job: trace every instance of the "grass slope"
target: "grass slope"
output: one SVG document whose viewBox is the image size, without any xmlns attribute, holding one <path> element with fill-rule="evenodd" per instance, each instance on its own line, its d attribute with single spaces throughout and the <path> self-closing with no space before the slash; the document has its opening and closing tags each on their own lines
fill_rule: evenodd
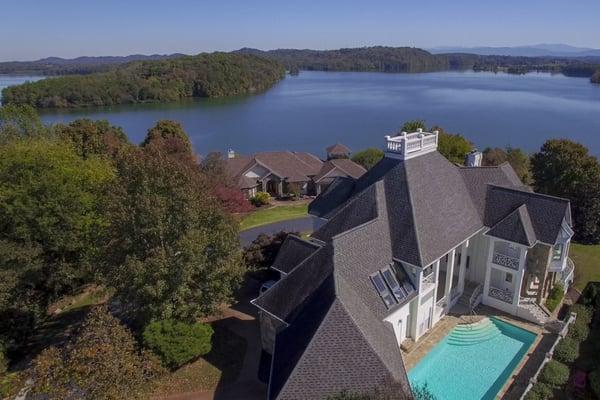
<svg viewBox="0 0 600 400">
<path fill-rule="evenodd" d="M 255 227 L 268 224 L 275 222 L 304 217 L 308 214 L 308 204 L 304 203 L 304 204 L 285 206 L 277 206 L 269 208 L 260 209 L 243 217 L 241 221 L 240 230 L 246 230 Z"/>
<path fill-rule="evenodd" d="M 570 249 L 570 256 L 575 265 L 575 288 L 580 291 L 584 289 L 587 283 L 591 281 L 600 281 L 600 245 L 585 245 L 572 243 Z"/>
</svg>

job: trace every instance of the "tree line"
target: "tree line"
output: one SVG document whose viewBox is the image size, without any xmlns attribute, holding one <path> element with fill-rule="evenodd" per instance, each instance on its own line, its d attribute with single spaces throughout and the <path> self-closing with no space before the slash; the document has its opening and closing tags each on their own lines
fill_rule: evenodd
<svg viewBox="0 0 600 400">
<path fill-rule="evenodd" d="M 570 199 L 573 224 L 575 233 L 574 240 L 586 244 L 600 244 L 600 163 L 596 157 L 590 154 L 585 146 L 567 139 L 550 139 L 543 144 L 538 152 L 529 154 L 521 149 L 513 147 L 484 149 L 482 166 L 493 166 L 508 162 L 524 185 L 530 186 L 537 192 Z M 413 120 L 405 123 L 399 131 L 413 132 L 420 128 L 430 131 L 436 130 L 440 131 L 438 141 L 438 151 L 453 163 L 462 165 L 468 152 L 474 149 L 474 145 L 461 135 L 449 133 L 439 126 L 427 128 L 424 120 Z M 367 169 L 371 168 L 385 155 L 381 149 L 370 148 L 354 153 L 351 159 Z"/>
<path fill-rule="evenodd" d="M 250 55 L 238 54 L 214 53 L 170 59 L 135 62 L 118 66 L 106 72 L 83 75 L 70 75 L 46 79 L 5 88 L 2 93 L 2 104 L 27 104 L 37 108 L 64 108 L 175 101 L 195 97 L 221 97 L 246 94 L 264 90 L 270 87 L 283 77 L 284 69 L 278 62 Z"/>
<path fill-rule="evenodd" d="M 575 76 L 592 77 L 596 71 L 600 71 L 600 61 L 596 58 L 538 57 L 480 55 L 463 53 L 432 54 L 419 48 L 374 46 L 376 47 L 351 48 L 335 50 L 309 50 L 281 49 L 265 51 L 246 48 L 236 51 L 240 53 L 253 54 L 274 59 L 284 64 L 288 70 L 355 71 L 390 72 L 422 72 L 471 69 L 481 71 L 505 72 L 519 74 L 533 71 L 562 73 L 568 76 Z"/>
<path fill-rule="evenodd" d="M 131 144 L 122 129 L 103 121 L 80 120 L 52 126 L 43 125 L 34 109 L 28 106 L 0 106 L 0 380 L 7 365 L 35 356 L 31 343 L 48 334 L 43 328 L 49 320 L 50 306 L 58 300 L 78 293 L 83 286 L 100 285 L 111 294 L 107 305 L 91 312 L 66 345 L 48 347 L 33 360 L 29 372 L 35 383 L 31 391 L 56 399 L 76 397 L 77 392 L 90 399 L 134 398 L 142 385 L 165 368 L 177 367 L 209 350 L 212 330 L 197 320 L 216 312 L 218 306 L 229 301 L 245 270 L 238 238 L 239 223 L 231 214 L 244 198 L 214 156 L 200 161 L 180 124 L 173 121 L 158 121 L 140 145 Z"/>
</svg>

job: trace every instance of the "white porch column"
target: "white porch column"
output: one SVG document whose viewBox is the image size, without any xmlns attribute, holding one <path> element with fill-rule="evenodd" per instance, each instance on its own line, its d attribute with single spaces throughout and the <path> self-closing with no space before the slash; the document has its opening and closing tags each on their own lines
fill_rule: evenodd
<svg viewBox="0 0 600 400">
<path fill-rule="evenodd" d="M 437 295 L 439 278 L 440 260 L 441 259 L 437 259 L 433 264 L 434 284 L 435 285 L 433 291 L 433 307 L 434 309 L 432 325 L 436 323 L 437 323 L 438 319 L 436 317 L 438 314 L 436 310 L 437 306 L 436 304 L 437 302 Z"/>
<path fill-rule="evenodd" d="M 516 277 L 515 288 L 515 292 L 513 296 L 513 303 L 512 301 L 513 306 L 518 307 L 520 299 L 521 287 L 523 283 L 524 278 L 526 258 L 528 249 L 526 247 L 522 247 L 520 252 L 519 269 L 517 272 L 516 270 L 514 274 Z"/>
<path fill-rule="evenodd" d="M 455 249 L 451 249 L 453 250 L 448 254 L 448 260 L 446 270 L 445 292 L 447 306 L 450 306 L 451 296 L 452 283 L 453 277 L 453 272 L 455 260 Z"/>
<path fill-rule="evenodd" d="M 283 196 L 283 181 L 280 180 L 278 184 L 278 196 Z"/>
<path fill-rule="evenodd" d="M 469 239 L 461 244 L 461 249 L 460 253 L 461 253 L 460 265 L 458 281 L 458 290 L 461 295 L 464 291 L 466 269 L 467 253 L 469 245 Z"/>
</svg>

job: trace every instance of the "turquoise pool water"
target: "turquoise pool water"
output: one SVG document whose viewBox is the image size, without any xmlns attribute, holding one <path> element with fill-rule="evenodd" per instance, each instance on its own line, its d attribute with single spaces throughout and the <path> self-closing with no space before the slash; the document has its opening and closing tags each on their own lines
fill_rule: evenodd
<svg viewBox="0 0 600 400">
<path fill-rule="evenodd" d="M 494 318 L 487 318 L 477 323 L 468 325 L 458 325 L 419 362 L 408 374 L 412 386 L 426 384 L 438 400 L 485 400 L 494 399 L 536 338 L 536 334 Z"/>
</svg>

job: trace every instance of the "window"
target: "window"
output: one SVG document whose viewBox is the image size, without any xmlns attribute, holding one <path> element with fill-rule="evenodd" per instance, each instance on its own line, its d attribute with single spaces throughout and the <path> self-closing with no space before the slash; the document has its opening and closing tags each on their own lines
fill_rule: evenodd
<svg viewBox="0 0 600 400">
<path fill-rule="evenodd" d="M 385 281 L 397 300 L 399 302 L 407 296 L 406 292 L 399 284 L 396 277 L 389 267 L 385 267 L 381 272 L 383 276 Z"/>
<path fill-rule="evenodd" d="M 561 260 L 562 256 L 563 248 L 563 244 L 561 243 L 557 243 L 553 248 L 552 256 L 552 260 Z"/>
<path fill-rule="evenodd" d="M 505 280 L 508 283 L 512 283 L 513 277 L 511 273 L 506 273 Z"/>
<path fill-rule="evenodd" d="M 371 274 L 371 279 L 376 289 L 383 300 L 387 308 L 389 308 L 397 303 L 395 298 L 390 292 L 380 272 L 378 272 L 372 275 Z"/>
</svg>

